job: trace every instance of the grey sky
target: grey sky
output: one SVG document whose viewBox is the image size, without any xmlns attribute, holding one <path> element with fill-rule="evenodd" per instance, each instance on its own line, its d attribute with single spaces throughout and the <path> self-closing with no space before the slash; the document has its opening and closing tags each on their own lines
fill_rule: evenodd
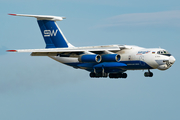
<svg viewBox="0 0 180 120">
<path fill-rule="evenodd" d="M 108 22 L 105 26 L 121 26 L 145 26 L 145 27 L 153 25 L 162 26 L 176 27 L 180 27 L 180 15 L 179 17 L 180 11 L 165 11 L 161 12 L 145 13 L 140 13 L 124 14 L 108 18 L 107 20 L 109 23 L 108 25 Z"/>
</svg>

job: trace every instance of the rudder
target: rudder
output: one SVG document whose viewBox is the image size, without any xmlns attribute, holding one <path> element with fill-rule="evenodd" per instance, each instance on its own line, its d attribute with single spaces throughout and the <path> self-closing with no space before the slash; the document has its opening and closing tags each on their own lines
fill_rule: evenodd
<svg viewBox="0 0 180 120">
<path fill-rule="evenodd" d="M 46 44 L 46 48 L 64 48 L 68 47 L 67 41 L 60 29 L 58 27 L 55 21 L 43 20 L 39 20 L 37 21 L 39 26 L 41 30 L 41 32 L 44 38 Z"/>
</svg>

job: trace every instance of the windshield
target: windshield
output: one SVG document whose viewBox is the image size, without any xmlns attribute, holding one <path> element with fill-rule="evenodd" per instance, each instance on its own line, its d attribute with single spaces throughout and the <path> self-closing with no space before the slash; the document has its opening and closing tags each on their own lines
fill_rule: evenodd
<svg viewBox="0 0 180 120">
<path fill-rule="evenodd" d="M 164 50 L 160 50 L 162 51 L 158 51 L 157 54 L 169 56 L 171 56 L 171 55 L 168 51 Z"/>
</svg>

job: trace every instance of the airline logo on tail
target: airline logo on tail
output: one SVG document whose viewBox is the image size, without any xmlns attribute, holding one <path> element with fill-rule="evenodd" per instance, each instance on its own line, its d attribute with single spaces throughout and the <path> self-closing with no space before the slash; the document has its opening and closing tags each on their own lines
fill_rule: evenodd
<svg viewBox="0 0 180 120">
<path fill-rule="evenodd" d="M 56 36 L 56 35 L 58 31 L 58 29 L 55 30 L 57 31 L 51 30 L 53 31 L 49 30 L 44 30 L 44 37 Z"/>
</svg>

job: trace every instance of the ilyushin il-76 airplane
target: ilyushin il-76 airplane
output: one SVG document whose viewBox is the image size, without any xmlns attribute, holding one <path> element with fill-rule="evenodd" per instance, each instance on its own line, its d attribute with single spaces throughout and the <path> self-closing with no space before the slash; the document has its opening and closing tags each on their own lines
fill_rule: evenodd
<svg viewBox="0 0 180 120">
<path fill-rule="evenodd" d="M 135 46 L 125 45 L 116 45 L 96 46 L 80 47 L 76 47 L 69 43 L 55 21 L 62 21 L 66 17 L 51 16 L 43 15 L 36 15 L 14 14 L 8 14 L 10 15 L 17 16 L 32 17 L 36 18 L 42 34 L 44 38 L 46 45 L 45 49 L 33 49 L 11 50 L 6 50 L 9 52 L 30 52 L 32 56 L 47 56 L 59 62 L 72 67 L 79 69 L 83 69 L 90 72 L 89 76 L 93 78 L 105 77 L 114 78 L 127 78 L 127 74 L 125 72 L 128 70 L 148 70 L 144 74 L 145 77 L 152 77 L 153 73 L 149 70 L 152 69 L 166 70 L 172 66 L 175 61 L 175 59 L 167 50 L 159 48 L 152 48 L 152 49 Z"/>
</svg>

